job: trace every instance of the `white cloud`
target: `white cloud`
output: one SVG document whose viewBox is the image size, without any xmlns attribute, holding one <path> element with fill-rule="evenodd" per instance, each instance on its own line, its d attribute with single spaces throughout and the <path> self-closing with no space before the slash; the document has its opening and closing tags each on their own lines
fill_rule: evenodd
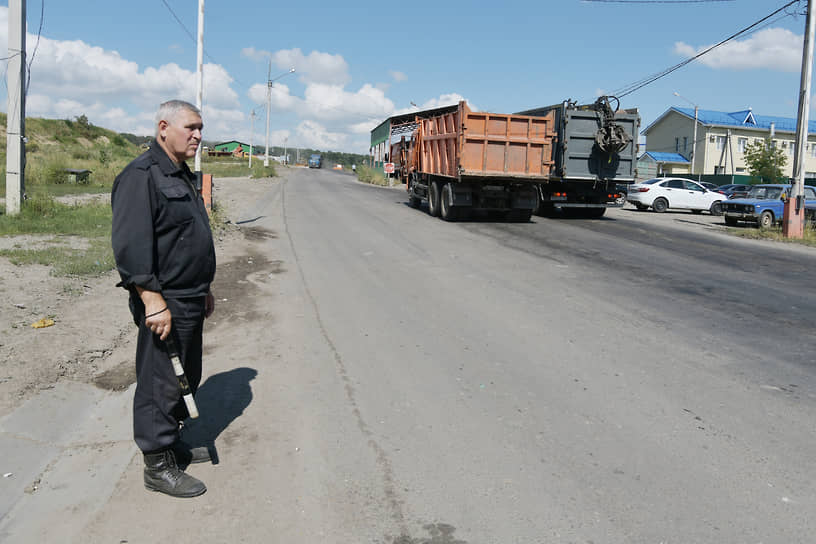
<svg viewBox="0 0 816 544">
<path fill-rule="evenodd" d="M 801 69 L 803 37 L 783 28 L 768 28 L 758 32 L 746 39 L 729 42 L 702 56 L 696 61 L 712 68 L 719 69 L 745 70 L 754 69 L 767 69 L 786 72 L 797 72 Z M 687 57 L 692 57 L 712 46 L 708 45 L 695 47 L 682 42 L 676 42 L 674 49 L 675 53 Z"/>
<path fill-rule="evenodd" d="M 346 149 L 348 139 L 345 134 L 338 132 L 331 132 L 325 127 L 315 121 L 307 120 L 300 123 L 296 129 L 296 134 L 297 144 L 302 147 L 307 147 L 324 150 L 337 150 Z"/>
<path fill-rule="evenodd" d="M 34 117 L 69 118 L 86 115 L 93 124 L 117 131 L 146 135 L 154 133 L 154 114 L 160 102 L 174 98 L 195 102 L 196 73 L 177 64 L 143 65 L 123 57 L 118 51 L 105 49 L 82 40 L 55 40 L 42 35 L 34 55 L 35 36 L 27 34 L 29 57 L 34 56 L 27 101 L 27 114 Z M 275 76 L 293 66 L 298 70 L 289 77 L 273 83 L 271 95 L 272 113 L 286 113 L 278 119 L 295 119 L 289 127 L 280 125 L 270 136 L 270 143 L 277 145 L 288 137 L 290 145 L 308 146 L 320 149 L 367 152 L 369 131 L 389 116 L 410 110 L 398 110 L 388 95 L 390 83 L 361 83 L 352 87 L 349 66 L 341 55 L 315 51 L 305 54 L 298 48 L 269 52 L 249 47 L 241 51 L 244 57 L 264 62 L 270 59 L 279 71 Z M 251 133 L 249 114 L 254 107 L 257 116 L 255 120 L 256 138 L 263 133 L 267 87 L 264 81 L 238 93 L 234 90 L 235 80 L 222 65 L 205 64 L 204 135 L 207 140 L 248 139 Z M 463 98 L 452 92 L 427 100 L 419 107 L 423 109 L 454 104 Z M 7 50 L 8 8 L 0 5 L 0 50 Z M 396 82 L 407 80 L 404 73 L 392 69 L 389 77 Z M 0 95 L 0 109 L 4 109 L 5 101 Z"/>
<path fill-rule="evenodd" d="M 299 80 L 305 84 L 320 83 L 335 85 L 346 85 L 351 79 L 348 73 L 348 65 L 342 56 L 318 51 L 313 51 L 305 56 L 299 48 L 269 52 L 250 47 L 242 49 L 242 55 L 256 61 L 271 59 L 273 64 L 280 72 L 294 68 Z M 272 78 L 278 75 L 273 73 Z"/>
</svg>

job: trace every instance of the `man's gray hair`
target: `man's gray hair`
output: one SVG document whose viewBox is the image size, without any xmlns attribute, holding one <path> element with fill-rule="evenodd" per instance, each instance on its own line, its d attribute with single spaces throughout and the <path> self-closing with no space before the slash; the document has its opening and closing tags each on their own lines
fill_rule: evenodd
<svg viewBox="0 0 816 544">
<path fill-rule="evenodd" d="M 161 120 L 164 120 L 172 124 L 177 118 L 180 113 L 184 111 L 191 112 L 201 116 L 201 111 L 194 105 L 182 100 L 171 100 L 161 104 L 156 115 L 156 137 L 158 137 L 158 125 Z"/>
</svg>

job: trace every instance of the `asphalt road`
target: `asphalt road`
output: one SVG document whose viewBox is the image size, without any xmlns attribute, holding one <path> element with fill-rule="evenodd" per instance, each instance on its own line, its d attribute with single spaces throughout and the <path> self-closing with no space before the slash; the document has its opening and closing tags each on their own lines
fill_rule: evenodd
<svg viewBox="0 0 816 544">
<path fill-rule="evenodd" d="M 784 543 L 813 541 L 816 505 L 816 436 L 816 352 L 810 328 L 816 308 L 809 271 L 816 269 L 816 250 L 730 238 L 718 218 L 681 213 L 655 214 L 620 208 L 599 221 L 534 218 L 531 223 L 478 222 L 446 223 L 408 206 L 403 191 L 357 184 L 350 176 L 324 170 L 291 169 L 268 192 L 240 205 L 237 217 L 249 245 L 236 247 L 219 264 L 217 319 L 207 334 L 206 377 L 199 399 L 204 434 L 213 439 L 221 463 L 189 468 L 210 487 L 201 498 L 182 502 L 143 491 L 140 459 L 135 455 L 110 492 L 75 526 L 76 541 L 280 542 L 479 543 Z"/>
</svg>

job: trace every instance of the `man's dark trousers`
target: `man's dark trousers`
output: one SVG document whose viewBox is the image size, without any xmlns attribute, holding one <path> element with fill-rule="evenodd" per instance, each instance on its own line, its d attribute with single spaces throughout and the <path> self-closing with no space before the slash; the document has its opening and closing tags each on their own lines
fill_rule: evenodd
<svg viewBox="0 0 816 544">
<path fill-rule="evenodd" d="M 163 341 L 144 324 L 144 309 L 142 305 L 140 312 L 136 359 L 137 384 L 134 399 L 134 437 L 139 448 L 144 452 L 155 452 L 170 447 L 179 438 L 179 422 L 189 416 L 180 392 L 179 384 Z M 201 379 L 202 337 L 205 308 L 205 297 L 179 299 L 167 298 L 166 302 L 172 315 L 172 333 L 179 349 L 180 355 L 191 390 L 195 394 Z"/>
</svg>

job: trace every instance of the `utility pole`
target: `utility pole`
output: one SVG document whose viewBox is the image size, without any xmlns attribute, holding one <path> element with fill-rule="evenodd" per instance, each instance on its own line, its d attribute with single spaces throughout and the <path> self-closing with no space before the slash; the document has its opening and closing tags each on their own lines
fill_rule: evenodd
<svg viewBox="0 0 816 544">
<path fill-rule="evenodd" d="M 7 145 L 6 184 L 6 215 L 19 215 L 25 190 L 24 177 L 25 155 L 25 82 L 26 58 L 25 39 L 26 17 L 26 0 L 10 0 L 8 8 L 8 48 L 7 87 L 8 93 L 7 114 Z"/>
<path fill-rule="evenodd" d="M 250 142 L 249 147 L 250 145 L 249 162 L 249 167 L 251 170 L 252 164 L 253 147 L 254 131 L 254 120 L 256 116 L 254 109 L 250 113 L 251 121 L 251 135 Z"/>
<path fill-rule="evenodd" d="M 786 201 L 783 216 L 783 237 L 790 238 L 802 238 L 804 234 L 804 174 L 805 150 L 808 134 L 810 95 L 814 46 L 814 0 L 808 0 L 806 24 L 804 39 L 797 123 L 796 138 L 793 169 L 793 181 L 791 193 Z"/>
<path fill-rule="evenodd" d="M 269 167 L 269 127 L 270 121 L 271 99 L 271 95 L 272 83 L 278 79 L 295 71 L 294 67 L 289 70 L 289 71 L 282 74 L 271 80 L 271 59 L 270 57 L 269 64 L 267 86 L 267 106 L 266 129 L 266 134 L 264 166 Z"/>
<path fill-rule="evenodd" d="M 288 165 L 287 146 L 288 141 L 288 137 L 285 137 L 284 140 L 284 161 L 286 165 Z"/>
<path fill-rule="evenodd" d="M 264 167 L 269 167 L 269 137 L 270 121 L 271 99 L 271 90 L 272 86 L 271 73 L 271 57 L 269 63 L 267 85 L 267 96 L 266 119 L 266 131 L 265 148 Z"/>
<path fill-rule="evenodd" d="M 692 164 L 691 168 L 691 173 L 694 174 L 696 170 L 696 153 L 697 139 L 698 117 L 698 105 L 690 101 L 676 92 L 672 93 L 678 97 L 679 97 L 694 106 L 694 117 L 693 138 L 691 154 Z M 698 179 L 699 182 L 699 176 Z"/>
<path fill-rule="evenodd" d="M 203 36 L 204 14 L 204 0 L 199 0 L 198 23 L 197 56 L 197 87 L 196 106 L 201 112 L 203 105 Z M 198 184 L 200 189 L 202 180 L 201 171 L 201 159 L 202 147 L 200 142 L 195 155 L 195 161 L 194 165 Z"/>
</svg>

